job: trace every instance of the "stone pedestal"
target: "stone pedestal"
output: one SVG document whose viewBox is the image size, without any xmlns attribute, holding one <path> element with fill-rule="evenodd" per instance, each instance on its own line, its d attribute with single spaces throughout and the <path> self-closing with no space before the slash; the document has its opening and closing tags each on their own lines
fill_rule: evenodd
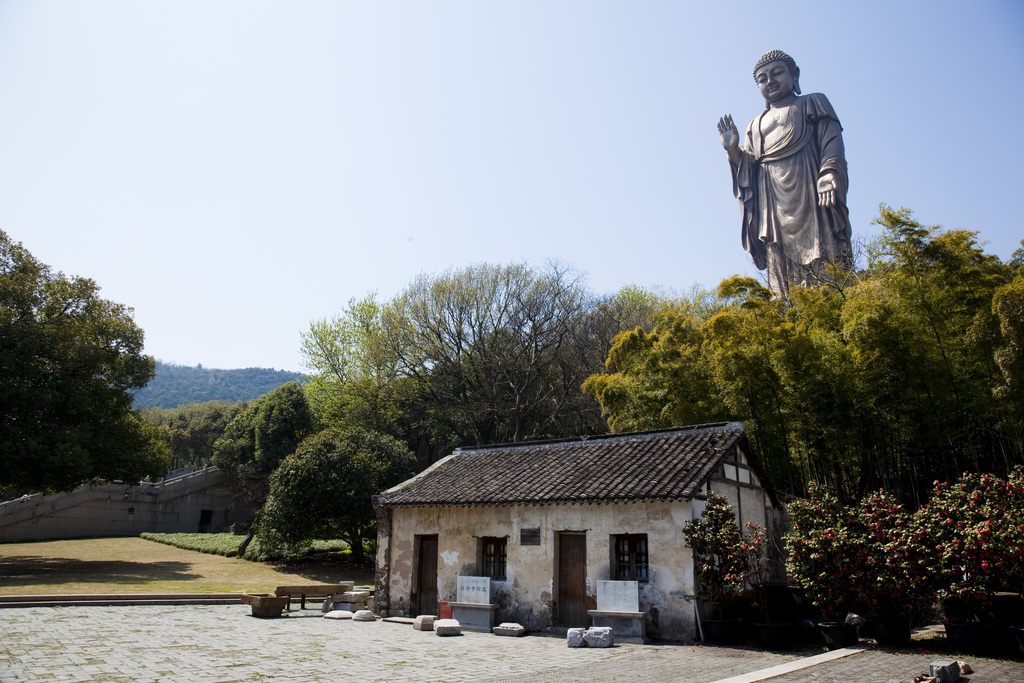
<svg viewBox="0 0 1024 683">
<path fill-rule="evenodd" d="M 454 602 L 450 604 L 452 611 L 452 617 L 460 623 L 464 629 L 471 630 L 491 631 L 495 625 L 495 613 L 497 609 L 497 605 Z"/>
<path fill-rule="evenodd" d="M 588 610 L 588 615 L 591 619 L 591 623 L 596 627 L 607 627 L 613 629 L 617 640 L 629 643 L 645 643 L 649 642 L 646 636 L 646 612 L 619 612 L 596 610 Z"/>
<path fill-rule="evenodd" d="M 452 613 L 452 617 L 460 623 L 463 629 L 485 631 L 489 632 L 495 627 L 495 613 L 498 605 L 490 604 L 490 579 L 486 577 L 458 576 L 457 581 L 457 601 L 449 603 Z"/>
<path fill-rule="evenodd" d="M 598 580 L 597 585 L 597 609 L 587 611 L 593 627 L 607 627 L 613 629 L 616 641 L 632 643 L 645 643 L 649 642 L 646 636 L 646 612 L 639 611 L 639 584 L 635 581 L 614 581 Z"/>
</svg>

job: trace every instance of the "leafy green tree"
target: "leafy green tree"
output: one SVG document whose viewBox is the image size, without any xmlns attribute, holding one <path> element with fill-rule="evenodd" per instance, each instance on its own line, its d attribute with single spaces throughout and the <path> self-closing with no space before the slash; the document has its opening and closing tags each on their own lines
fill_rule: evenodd
<svg viewBox="0 0 1024 683">
<path fill-rule="evenodd" d="M 385 303 L 373 296 L 351 301 L 339 317 L 315 322 L 303 337 L 303 354 L 311 375 L 306 389 L 313 409 L 321 423 L 337 428 L 364 427 L 405 439 L 425 461 L 456 444 L 479 444 L 601 432 L 607 429 L 592 398 L 579 391 L 580 382 L 603 365 L 612 337 L 625 326 L 646 325 L 663 298 L 632 285 L 606 297 L 593 297 L 579 274 L 554 264 L 539 270 L 523 264 L 503 266 L 485 264 L 416 278 L 400 295 Z"/>
<path fill-rule="evenodd" d="M 264 508 L 259 534 L 261 546 L 300 545 L 313 539 L 342 537 L 347 540 L 357 561 L 363 561 L 363 540 L 375 521 L 371 497 L 413 475 L 414 457 L 405 444 L 386 434 L 354 428 L 345 430 L 329 429 L 305 439 L 295 453 L 284 460 L 270 479 L 270 494 Z"/>
<path fill-rule="evenodd" d="M 590 299 L 579 274 L 553 264 L 540 273 L 525 265 L 496 266 L 483 264 L 437 276 L 420 276 L 385 309 L 383 318 L 392 350 L 404 375 L 414 380 L 423 423 L 442 438 L 465 444 L 481 444 L 585 433 L 600 429 L 596 406 L 578 391 L 579 385 L 594 368 L 586 363 L 588 346 L 594 342 L 585 323 Z"/>
<path fill-rule="evenodd" d="M 214 464 L 227 474 L 230 484 L 250 508 L 257 510 L 257 522 L 239 547 L 238 554 L 242 556 L 255 534 L 270 487 L 270 477 L 284 459 L 295 451 L 301 441 L 315 431 L 315 421 L 301 387 L 296 383 L 290 382 L 251 402 L 248 408 L 237 414 L 226 427 L 223 435 L 214 444 Z"/>
<path fill-rule="evenodd" d="M 159 477 L 166 471 L 168 451 L 132 409 L 132 391 L 145 385 L 153 375 L 153 359 L 143 354 L 143 332 L 134 323 L 131 308 L 98 297 L 99 287 L 91 279 L 63 276 L 36 260 L 22 245 L 0 230 L 0 448 L 0 487 L 26 491 L 70 489 L 89 479 L 137 481 L 145 477 Z"/>
<path fill-rule="evenodd" d="M 160 434 L 169 447 L 172 455 L 171 469 L 187 467 L 199 468 L 213 461 L 215 453 L 214 445 L 224 433 L 227 426 L 237 414 L 248 406 L 243 403 L 229 403 L 225 401 L 211 401 L 204 403 L 189 404 L 170 409 L 148 408 L 142 411 L 142 416 L 159 430 Z"/>
<path fill-rule="evenodd" d="M 401 372 L 398 358 L 387 342 L 383 319 L 384 305 L 377 301 L 375 293 L 361 299 L 352 299 L 343 313 L 333 318 L 315 321 L 308 332 L 303 334 L 302 353 L 307 368 L 313 371 L 305 387 L 312 408 L 321 424 L 339 428 L 359 426 L 403 438 L 409 433 L 409 421 L 406 416 L 413 394 L 410 382 Z"/>
</svg>

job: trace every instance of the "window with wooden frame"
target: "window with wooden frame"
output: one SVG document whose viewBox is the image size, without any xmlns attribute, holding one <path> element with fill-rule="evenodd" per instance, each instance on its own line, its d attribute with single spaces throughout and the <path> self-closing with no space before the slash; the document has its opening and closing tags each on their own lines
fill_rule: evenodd
<svg viewBox="0 0 1024 683">
<path fill-rule="evenodd" d="M 506 576 L 507 548 L 507 537 L 483 537 L 481 541 L 481 557 L 482 575 L 498 580 L 504 580 Z"/>
<path fill-rule="evenodd" d="M 612 564 L 615 580 L 647 581 L 649 577 L 648 556 L 648 542 L 646 534 L 627 534 L 613 536 L 612 550 L 613 554 Z"/>
</svg>

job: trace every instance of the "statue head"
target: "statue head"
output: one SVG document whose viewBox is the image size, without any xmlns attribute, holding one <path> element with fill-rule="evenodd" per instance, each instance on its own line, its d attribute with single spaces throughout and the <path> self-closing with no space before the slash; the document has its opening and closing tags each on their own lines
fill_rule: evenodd
<svg viewBox="0 0 1024 683">
<path fill-rule="evenodd" d="M 799 79 L 799 69 L 792 57 L 779 50 L 771 50 L 763 55 L 754 67 L 753 75 L 765 99 L 766 108 L 770 107 L 772 103 L 790 95 L 791 93 L 800 94 Z M 769 87 L 768 81 L 780 78 L 784 82 Z M 766 78 L 770 74 L 773 78 Z"/>
</svg>

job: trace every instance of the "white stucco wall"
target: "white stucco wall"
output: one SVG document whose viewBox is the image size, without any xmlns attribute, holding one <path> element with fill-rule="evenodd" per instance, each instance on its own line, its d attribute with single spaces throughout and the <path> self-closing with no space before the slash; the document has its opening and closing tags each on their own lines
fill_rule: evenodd
<svg viewBox="0 0 1024 683">
<path fill-rule="evenodd" d="M 565 531 L 586 532 L 588 607 L 596 609 L 596 581 L 611 578 L 611 536 L 621 534 L 647 534 L 650 580 L 641 584 L 640 609 L 648 612 L 648 633 L 653 637 L 679 641 L 694 637 L 694 606 L 686 597 L 693 594 L 692 561 L 682 535 L 682 527 L 690 518 L 690 502 L 671 502 L 487 507 L 393 508 L 390 523 L 390 559 L 387 539 L 383 537 L 378 549 L 378 566 L 390 563 L 387 581 L 388 605 L 377 604 L 392 615 L 410 616 L 415 579 L 415 536 L 438 534 L 438 593 L 440 601 L 455 601 L 457 575 L 478 575 L 478 538 L 508 536 L 506 581 L 492 581 L 492 602 L 499 605 L 497 621 L 515 621 L 534 631 L 552 627 L 557 572 L 556 534 Z M 540 528 L 540 545 L 520 545 L 520 530 Z"/>
<path fill-rule="evenodd" d="M 531 630 L 545 630 L 555 625 L 558 532 L 586 532 L 586 579 L 589 608 L 596 609 L 596 582 L 611 577 L 611 544 L 614 534 L 648 534 L 649 581 L 640 585 L 640 609 L 647 612 L 647 634 L 653 638 L 678 642 L 697 637 L 692 558 L 681 531 L 686 522 L 701 515 L 707 490 L 725 495 L 735 510 L 740 528 L 750 521 L 771 528 L 771 502 L 741 449 L 735 449 L 694 501 L 454 507 L 378 507 L 377 609 L 388 616 L 414 616 L 416 557 L 416 536 L 438 535 L 438 600 L 455 602 L 457 577 L 482 575 L 478 554 L 481 537 L 508 537 L 506 580 L 491 583 L 492 603 L 498 604 L 497 621 L 516 621 Z M 521 529 L 540 529 L 540 545 L 521 545 Z"/>
</svg>

